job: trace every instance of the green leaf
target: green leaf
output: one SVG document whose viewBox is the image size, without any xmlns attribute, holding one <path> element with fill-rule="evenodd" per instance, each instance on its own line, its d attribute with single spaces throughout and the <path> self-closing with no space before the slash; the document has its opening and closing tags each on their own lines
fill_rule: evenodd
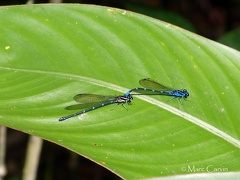
<svg viewBox="0 0 240 180">
<path fill-rule="evenodd" d="M 239 171 L 240 155 L 240 125 L 239 121 L 240 83 L 239 73 L 240 67 L 239 52 L 179 28 L 142 15 L 118 9 L 104 7 L 84 5 L 34 5 L 30 6 L 0 7 L 0 73 L 1 77 L 0 86 L 0 124 L 31 134 L 38 136 L 74 151 L 109 169 L 123 178 L 131 179 L 196 173 L 223 172 Z M 190 94 L 188 100 L 181 105 L 177 99 L 168 100 L 172 97 L 160 96 L 135 96 L 132 105 L 127 107 L 128 111 L 119 106 L 110 105 L 67 120 L 62 122 L 57 121 L 60 117 L 77 111 L 68 111 L 63 108 L 76 103 L 72 97 L 80 93 L 90 93 L 108 95 L 121 95 L 130 89 L 138 86 L 138 80 L 146 77 L 151 78 L 167 86 L 171 86 L 178 89 L 186 88 Z M 206 168 L 211 166 L 210 171 Z"/>
</svg>

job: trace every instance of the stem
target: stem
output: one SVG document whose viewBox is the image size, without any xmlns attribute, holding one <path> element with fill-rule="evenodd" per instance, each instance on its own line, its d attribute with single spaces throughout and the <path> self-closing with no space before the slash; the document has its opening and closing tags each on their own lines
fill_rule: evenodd
<svg viewBox="0 0 240 180">
<path fill-rule="evenodd" d="M 41 138 L 34 136 L 30 136 L 30 138 L 28 144 L 27 153 L 25 162 L 25 166 L 23 172 L 23 180 L 32 180 L 36 179 L 37 169 L 38 167 L 40 154 L 42 147 L 43 140 Z"/>
<path fill-rule="evenodd" d="M 25 3 L 28 4 L 34 4 L 34 0 L 29 0 Z"/>
<path fill-rule="evenodd" d="M 6 174 L 5 156 L 6 148 L 6 134 L 7 128 L 4 126 L 0 126 L 0 180 L 4 179 L 3 178 Z"/>
</svg>

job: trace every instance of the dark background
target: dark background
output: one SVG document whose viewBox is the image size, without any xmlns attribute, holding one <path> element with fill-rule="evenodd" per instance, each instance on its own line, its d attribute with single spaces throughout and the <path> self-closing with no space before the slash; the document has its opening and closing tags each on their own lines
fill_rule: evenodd
<svg viewBox="0 0 240 180">
<path fill-rule="evenodd" d="M 220 42 L 236 49 L 240 50 L 240 0 L 229 0 L 225 1 L 219 0 L 91 0 L 64 0 L 63 3 L 77 3 L 94 4 L 115 7 L 132 11 L 134 11 L 151 16 L 194 32 L 207 38 Z M 85 179 L 83 180 L 93 179 L 97 180 L 104 179 L 120 179 L 109 171 L 85 158 L 78 155 L 50 142 L 44 141 L 40 161 L 37 178 L 42 180 L 55 179 L 59 180 L 64 179 Z M 25 157 L 27 144 L 29 136 L 23 133 L 9 129 L 8 128 L 6 163 L 8 172 L 5 179 L 16 180 L 21 179 Z M 10 5 L 25 4 L 27 0 L 7 0 L 3 1 L 0 1 L 0 5 Z M 44 0 L 36 0 L 35 3 L 47 3 L 50 1 Z"/>
</svg>

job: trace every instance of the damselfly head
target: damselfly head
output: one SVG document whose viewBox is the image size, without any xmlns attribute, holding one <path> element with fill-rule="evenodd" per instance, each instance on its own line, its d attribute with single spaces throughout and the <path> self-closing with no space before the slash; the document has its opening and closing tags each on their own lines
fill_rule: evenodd
<svg viewBox="0 0 240 180">
<path fill-rule="evenodd" d="M 185 89 L 182 90 L 182 91 L 184 94 L 184 96 L 182 97 L 186 98 L 190 95 L 189 94 L 187 90 Z"/>
<path fill-rule="evenodd" d="M 127 98 L 128 98 L 128 102 L 132 102 L 133 98 L 130 93 Z"/>
</svg>

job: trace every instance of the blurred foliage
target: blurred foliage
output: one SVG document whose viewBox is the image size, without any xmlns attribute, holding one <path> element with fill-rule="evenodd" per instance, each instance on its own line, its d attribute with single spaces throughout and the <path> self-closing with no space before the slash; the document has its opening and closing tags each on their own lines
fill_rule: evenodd
<svg viewBox="0 0 240 180">
<path fill-rule="evenodd" d="M 219 42 L 228 46 L 234 48 L 239 51 L 240 51 L 240 28 L 238 28 L 234 30 L 225 34 L 221 37 L 218 39 L 218 43 Z"/>
<path fill-rule="evenodd" d="M 195 32 L 195 29 L 191 23 L 186 19 L 180 15 L 174 12 L 169 11 L 164 9 L 158 8 L 154 8 L 148 7 L 141 5 L 129 3 L 126 3 L 125 5 L 126 9 L 132 11 L 149 16 L 166 22 L 172 24 L 173 24 L 182 28 L 190 31 Z"/>
</svg>

